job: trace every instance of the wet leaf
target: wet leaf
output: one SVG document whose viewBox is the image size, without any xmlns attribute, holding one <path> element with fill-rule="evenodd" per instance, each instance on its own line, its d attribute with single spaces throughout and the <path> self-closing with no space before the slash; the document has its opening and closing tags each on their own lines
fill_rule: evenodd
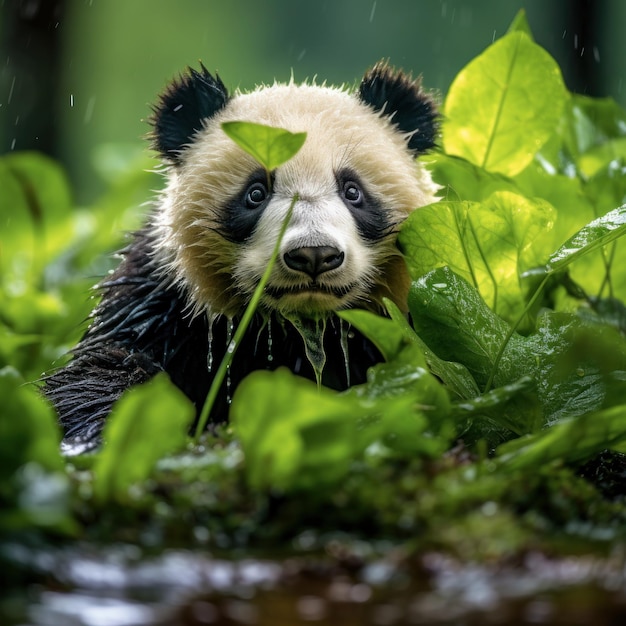
<svg viewBox="0 0 626 626">
<path fill-rule="evenodd" d="M 462 363 L 469 370 L 481 388 L 486 382 L 496 362 L 496 358 L 509 332 L 509 325 L 490 310 L 478 293 L 468 282 L 446 266 L 432 271 L 412 283 L 409 295 L 409 307 L 416 332 L 441 359 Z M 526 374 L 519 366 L 518 337 L 514 336 L 501 360 L 495 386 L 516 381 Z"/>
<path fill-rule="evenodd" d="M 581 257 L 613 241 L 626 233 L 626 204 L 587 224 L 551 255 L 545 268 L 549 273 L 561 271 Z"/>
<path fill-rule="evenodd" d="M 626 405 L 622 404 L 603 410 L 590 412 L 576 418 L 564 420 L 548 430 L 521 438 L 504 444 L 498 448 L 496 461 L 499 466 L 507 470 L 516 470 L 541 466 L 555 461 L 572 462 L 584 460 L 626 441 Z"/>
</svg>

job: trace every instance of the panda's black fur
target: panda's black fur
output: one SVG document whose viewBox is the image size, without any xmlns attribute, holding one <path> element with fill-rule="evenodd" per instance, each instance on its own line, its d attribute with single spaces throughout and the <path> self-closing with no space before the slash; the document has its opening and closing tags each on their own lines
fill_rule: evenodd
<svg viewBox="0 0 626 626">
<path fill-rule="evenodd" d="M 98 286 L 102 299 L 93 314 L 91 324 L 73 352 L 73 360 L 44 379 L 44 392 L 56 408 L 67 440 L 97 443 L 112 405 L 128 387 L 147 381 L 164 370 L 200 411 L 213 377 L 249 294 L 240 294 L 239 284 L 221 286 L 213 299 L 202 289 L 211 287 L 213 266 L 206 262 L 207 277 L 197 278 L 197 267 L 186 276 L 179 276 L 188 261 L 175 258 L 180 245 L 168 243 L 176 227 L 163 223 L 162 212 L 177 216 L 179 196 L 190 190 L 174 186 L 157 201 L 145 227 L 134 235 L 117 270 Z M 393 297 L 402 307 L 406 281 L 392 251 L 383 256 L 389 276 L 371 274 L 372 294 L 361 294 L 341 305 L 344 287 L 315 283 L 319 276 L 306 267 L 310 246 L 296 249 L 292 258 L 285 252 L 286 272 L 303 275 L 302 280 L 268 287 L 268 303 L 257 313 L 237 353 L 210 420 L 214 423 L 227 421 L 228 402 L 238 383 L 252 370 L 285 367 L 298 374 L 315 380 L 314 371 L 306 356 L 303 338 L 284 314 L 271 303 L 286 300 L 297 312 L 300 301 L 309 303 L 302 317 L 322 317 L 326 320 L 323 344 L 326 360 L 321 383 L 337 390 L 366 381 L 367 368 L 381 361 L 379 351 L 354 328 L 348 332 L 326 303 L 336 300 L 339 308 L 358 306 L 381 311 L 381 296 Z M 194 168 L 192 146 L 212 139 L 220 130 L 209 125 L 241 95 L 230 96 L 221 80 L 204 69 L 190 71 L 172 83 L 155 107 L 153 117 L 153 144 L 169 168 L 167 176 L 170 181 L 187 168 Z M 437 115 L 433 100 L 421 90 L 419 82 L 381 62 L 365 75 L 353 103 L 373 125 L 363 130 L 402 137 L 392 152 L 408 173 L 414 156 L 434 146 Z M 354 219 L 363 250 L 371 251 L 394 236 L 401 216 L 434 198 L 434 185 L 420 168 L 415 190 L 428 187 L 412 206 L 388 208 L 380 192 L 371 195 L 361 177 L 349 167 L 332 171 L 337 186 L 352 185 L 341 198 L 349 211 L 342 219 Z M 240 193 L 208 211 L 217 225 L 210 227 L 212 240 L 197 243 L 199 252 L 221 256 L 219 246 L 236 261 L 237 246 L 250 245 L 263 213 L 254 216 L 241 209 Z M 240 155 L 230 156 L 236 169 L 241 158 L 246 190 L 259 172 Z M 342 106 L 347 94 L 341 89 L 307 86 L 307 90 L 324 90 L 323 97 Z M 394 169 L 381 175 L 381 190 L 394 185 Z M 328 267 L 340 273 L 344 252 L 338 260 L 331 256 Z M 334 111 L 314 111 L 316 123 Z M 222 270 L 215 270 L 216 280 L 231 280 Z M 350 202 L 356 191 L 363 190 L 358 204 Z M 264 87 L 273 98 L 280 86 Z M 249 121 L 267 123 L 273 120 L 252 116 Z M 203 180 L 194 171 L 190 181 Z M 313 155 L 322 163 L 325 155 Z M 191 215 L 187 223 L 197 226 Z M 321 314 L 315 313 L 319 299 Z M 350 145 L 352 134 L 343 142 Z M 320 249 L 329 247 L 321 240 Z M 355 151 L 361 139 L 356 137 Z"/>
</svg>

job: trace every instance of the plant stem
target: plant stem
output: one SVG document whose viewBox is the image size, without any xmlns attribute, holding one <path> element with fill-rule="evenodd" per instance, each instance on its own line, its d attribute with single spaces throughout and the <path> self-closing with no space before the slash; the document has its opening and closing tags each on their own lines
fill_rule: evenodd
<svg viewBox="0 0 626 626">
<path fill-rule="evenodd" d="M 488 392 L 492 387 L 499 363 L 506 348 L 511 338 L 516 331 L 522 321 L 532 307 L 543 290 L 551 274 L 552 273 L 547 273 L 531 298 L 526 305 L 523 311 L 516 321 L 509 330 L 495 358 L 490 376 L 483 391 L 483 394 Z"/>
<path fill-rule="evenodd" d="M 278 255 L 280 244 L 292 215 L 293 209 L 298 199 L 297 193 L 292 199 L 286 215 L 282 223 L 280 231 L 268 264 L 248 304 L 232 339 L 227 347 L 226 353 L 222 359 L 212 382 L 197 423 L 194 439 L 196 443 L 204 430 L 222 384 L 236 352 L 257 308 L 269 278 Z"/>
</svg>

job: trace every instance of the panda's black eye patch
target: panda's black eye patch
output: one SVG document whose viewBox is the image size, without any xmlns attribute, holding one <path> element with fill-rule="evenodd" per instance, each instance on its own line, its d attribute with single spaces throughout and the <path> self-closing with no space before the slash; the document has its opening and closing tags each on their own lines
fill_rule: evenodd
<svg viewBox="0 0 626 626">
<path fill-rule="evenodd" d="M 256 209 L 263 205 L 263 203 L 267 200 L 269 193 L 265 183 L 261 182 L 253 182 L 248 188 L 245 194 L 245 204 L 248 209 Z"/>
<path fill-rule="evenodd" d="M 370 241 L 377 241 L 388 235 L 393 229 L 393 224 L 390 220 L 381 200 L 371 193 L 367 189 L 355 172 L 349 169 L 343 169 L 336 173 L 338 194 L 350 212 L 362 237 Z"/>
<path fill-rule="evenodd" d="M 265 170 L 259 169 L 250 176 L 241 187 L 239 192 L 234 194 L 225 204 L 222 225 L 218 232 L 229 241 L 239 243 L 246 241 L 253 233 L 257 223 L 261 216 L 271 197 L 271 194 Z M 273 187 L 273 174 L 269 182 Z"/>
</svg>

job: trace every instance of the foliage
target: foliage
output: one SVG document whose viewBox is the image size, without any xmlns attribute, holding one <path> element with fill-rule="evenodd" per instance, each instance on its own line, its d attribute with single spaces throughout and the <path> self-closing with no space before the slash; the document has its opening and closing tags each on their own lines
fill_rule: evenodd
<svg viewBox="0 0 626 626">
<path fill-rule="evenodd" d="M 524 19 L 458 74 L 445 101 L 442 151 L 423 159 L 441 188 L 442 201 L 414 212 L 398 236 L 413 279 L 408 299 L 412 324 L 389 302 L 387 319 L 362 311 L 341 312 L 342 319 L 373 339 L 386 361 L 370 370 L 368 382 L 338 394 L 283 371 L 253 373 L 239 386 L 232 401 L 230 428 L 191 444 L 185 434 L 192 415 L 188 402 L 162 377 L 120 399 L 108 424 L 102 451 L 63 462 L 53 414 L 26 380 L 36 379 L 77 337 L 76 321 L 87 315 L 91 304 L 84 299 L 90 275 L 106 271 L 98 259 L 121 242 L 108 225 L 130 226 L 130 208 L 148 185 L 149 175 L 139 172 L 118 184 L 111 194 L 90 211 L 73 209 L 64 177 L 55 164 L 36 154 L 12 154 L 0 159 L 0 302 L 0 387 L 5 401 L 0 411 L 1 534 L 29 528 L 102 538 L 142 537 L 141 522 L 147 515 L 162 537 L 190 541 L 199 526 L 219 545 L 296 534 L 307 527 L 416 538 L 475 557 L 465 534 L 507 528 L 511 539 L 504 547 L 483 546 L 482 556 L 518 549 L 536 531 L 571 529 L 570 521 L 612 526 L 614 538 L 625 521 L 623 477 L 616 479 L 619 498 L 610 502 L 575 473 L 606 449 L 626 451 L 626 277 L 625 268 L 626 114 L 615 103 L 566 93 L 557 65 L 532 39 Z M 278 135 L 252 151 L 272 159 L 286 147 Z M 498 516 L 482 514 L 485 502 L 497 502 Z M 255 129 L 237 126 L 244 137 Z"/>
</svg>

